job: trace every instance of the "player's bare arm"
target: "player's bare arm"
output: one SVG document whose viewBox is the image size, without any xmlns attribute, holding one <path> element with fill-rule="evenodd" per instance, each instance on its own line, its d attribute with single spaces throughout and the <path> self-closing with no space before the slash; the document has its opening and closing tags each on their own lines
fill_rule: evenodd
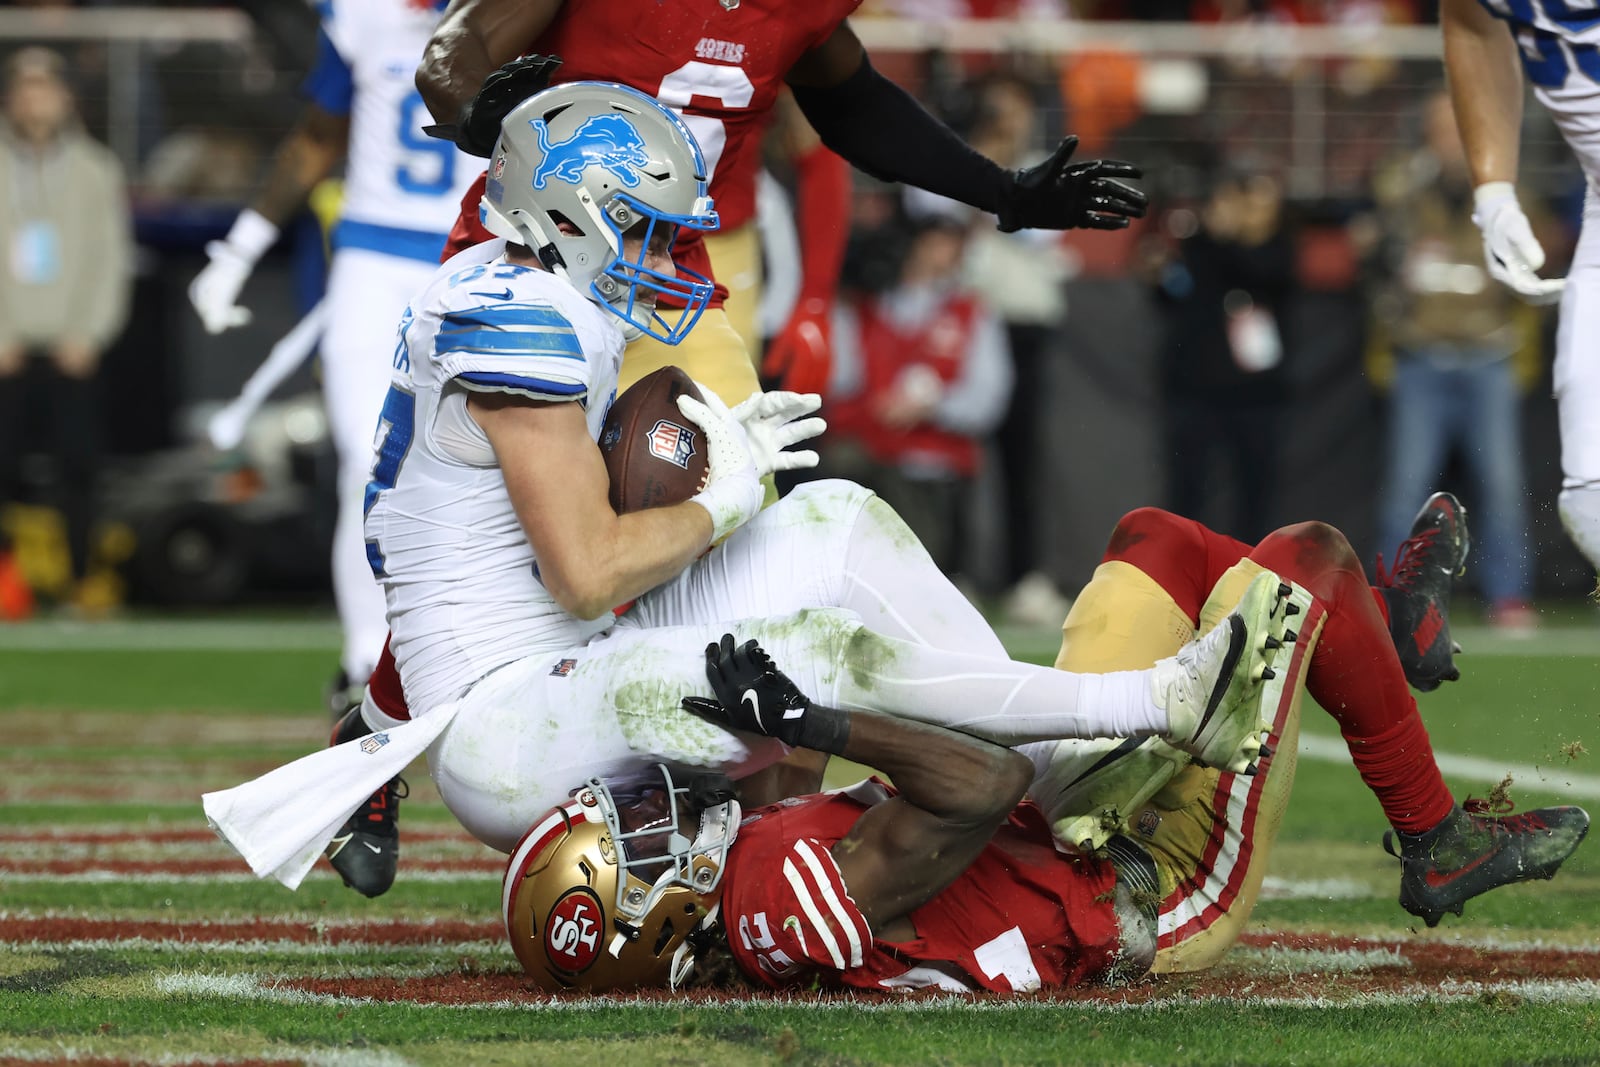
<svg viewBox="0 0 1600 1067">
<path fill-rule="evenodd" d="M 1515 42 L 1506 24 L 1490 15 L 1478 0 L 1443 0 L 1441 7 L 1444 55 L 1453 106 L 1475 186 L 1494 181 L 1515 182 L 1517 176 L 1520 132 L 1523 108 L 1523 78 Z"/>
<path fill-rule="evenodd" d="M 574 402 L 545 402 L 503 393 L 474 393 L 467 408 L 487 436 L 499 460 L 510 498 L 539 563 L 540 580 L 563 609 L 581 618 L 593 619 L 673 577 L 709 546 L 714 530 L 706 509 L 689 502 L 617 516 L 607 500 L 608 480 L 602 456 L 588 430 L 582 406 Z"/>
<path fill-rule="evenodd" d="M 962 733 L 864 710 L 849 711 L 812 704 L 754 641 L 737 644 L 730 633 L 706 650 L 708 681 L 718 699 L 689 698 L 684 707 L 726 727 L 773 736 L 795 747 L 834 754 L 874 767 L 891 777 L 899 793 L 867 811 L 831 850 L 854 901 L 880 938 L 907 941 L 916 935 L 907 916 L 955 880 L 978 855 L 1006 815 L 1019 803 L 1032 780 L 1032 761 L 1009 749 Z"/>
<path fill-rule="evenodd" d="M 280 228 L 303 206 L 312 189 L 331 174 L 347 152 L 350 122 L 348 116 L 334 114 L 313 103 L 306 106 L 296 126 L 280 144 L 264 185 L 249 207 Z"/>
<path fill-rule="evenodd" d="M 563 0 L 457 0 L 451 3 L 426 46 L 416 74 L 416 85 L 431 114 L 441 123 L 455 123 L 463 106 L 478 92 L 486 77 L 506 62 L 518 56 L 552 23 Z"/>
</svg>

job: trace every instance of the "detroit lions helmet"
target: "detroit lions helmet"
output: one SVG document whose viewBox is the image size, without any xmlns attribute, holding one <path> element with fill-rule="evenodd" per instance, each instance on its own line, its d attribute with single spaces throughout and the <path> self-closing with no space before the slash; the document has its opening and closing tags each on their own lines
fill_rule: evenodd
<svg viewBox="0 0 1600 1067">
<path fill-rule="evenodd" d="M 725 859 L 737 833 L 742 811 L 736 799 L 721 794 L 696 814 L 692 786 L 678 786 L 666 766 L 657 766 L 650 782 L 630 789 L 592 777 L 567 803 L 548 812 L 518 844 L 509 862 L 503 887 L 503 918 L 516 956 L 539 988 L 551 992 L 568 989 L 596 992 L 680 985 L 693 967 L 697 935 L 716 923 Z M 696 832 L 692 842 L 680 829 L 680 824 Z"/>
<path fill-rule="evenodd" d="M 507 114 L 490 162 L 480 213 L 485 227 L 494 235 L 531 247 L 547 266 L 624 320 L 631 339 L 636 331 L 675 345 L 689 332 L 713 294 L 710 279 L 680 267 L 675 276 L 647 268 L 645 250 L 675 235 L 679 227 L 713 231 L 720 224 L 707 190 L 707 169 L 699 145 L 681 119 L 651 98 L 623 85 L 592 81 L 561 84 L 530 96 Z M 656 311 L 655 297 L 663 294 L 686 309 L 674 324 Z M 636 256 L 624 255 L 623 233 L 641 226 L 644 239 Z"/>
</svg>

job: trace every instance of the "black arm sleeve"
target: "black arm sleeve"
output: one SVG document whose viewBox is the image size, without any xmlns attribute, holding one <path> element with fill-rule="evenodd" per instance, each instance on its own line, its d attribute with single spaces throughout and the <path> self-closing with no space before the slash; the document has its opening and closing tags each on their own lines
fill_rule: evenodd
<svg viewBox="0 0 1600 1067">
<path fill-rule="evenodd" d="M 1014 176 L 966 144 L 959 136 L 920 105 L 913 97 L 874 69 L 865 54 L 859 68 L 840 84 L 826 88 L 791 86 L 796 102 L 825 145 L 863 172 L 882 180 L 903 182 L 996 214 L 1014 182 Z"/>
</svg>

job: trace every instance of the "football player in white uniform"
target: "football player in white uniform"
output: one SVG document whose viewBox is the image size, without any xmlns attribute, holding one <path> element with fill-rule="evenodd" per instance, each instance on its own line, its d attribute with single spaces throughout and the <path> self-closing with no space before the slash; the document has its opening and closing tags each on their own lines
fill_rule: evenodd
<svg viewBox="0 0 1600 1067">
<path fill-rule="evenodd" d="M 1085 675 L 1011 662 L 973 608 L 942 578 L 906 528 L 866 490 L 845 482 L 816 482 L 762 512 L 761 478 L 776 469 L 815 464 L 815 453 L 783 450 L 821 430 L 816 396 L 758 393 L 732 410 L 682 397 L 678 404 L 707 447 L 709 480 L 690 501 L 617 516 L 609 504 L 607 472 L 597 442 L 629 334 L 645 333 L 671 343 L 687 332 L 712 293 L 707 279 L 674 271 L 669 249 L 678 226 L 715 227 L 702 155 L 684 123 L 650 98 L 619 85 L 579 81 L 543 91 L 511 111 L 491 162 L 482 215 L 499 237 L 447 261 L 404 317 L 366 500 L 368 555 L 385 588 L 391 633 L 412 724 L 387 721 L 370 702 L 364 707 L 374 753 L 432 716 L 451 716 L 428 748 L 431 770 L 447 806 L 476 837 L 507 852 L 536 817 L 591 775 L 641 773 L 656 762 L 744 775 L 777 763 L 786 749 L 774 740 L 735 736 L 682 711 L 678 701 L 702 687 L 703 650 L 734 618 L 828 701 L 931 721 L 1011 744 L 1064 737 L 1160 735 L 1204 761 L 1243 770 L 1261 747 L 1260 682 L 1270 675 L 1264 626 L 1277 597 L 1264 591 L 1185 650 L 1147 670 Z M 374 896 L 393 878 L 393 853 L 372 880 L 340 867 L 350 884 Z M 375 789 L 384 766 L 353 755 L 354 778 L 340 787 Z M 655 297 L 669 293 L 689 311 L 671 321 L 654 313 Z M 611 607 L 637 599 L 618 619 Z"/>
<path fill-rule="evenodd" d="M 1442 0 L 1441 17 L 1452 98 L 1476 189 L 1474 219 L 1482 230 L 1489 273 L 1533 304 L 1561 303 L 1553 386 L 1558 403 L 1563 479 L 1558 505 L 1567 534 L 1600 573 L 1600 357 L 1600 192 L 1600 20 L 1592 7 L 1572 6 L 1561 0 Z M 1516 198 L 1524 74 L 1577 156 L 1588 182 L 1581 233 L 1567 279 L 1540 277 L 1546 256 Z"/>
<path fill-rule="evenodd" d="M 387 628 L 382 591 L 372 579 L 362 536 L 362 491 L 372 463 L 373 431 L 387 384 L 395 328 L 410 299 L 432 278 L 464 189 L 476 177 L 480 165 L 447 142 L 428 137 L 421 130 L 430 117 L 412 81 L 416 64 L 445 4 L 374 0 L 321 0 L 318 60 L 304 87 L 309 100 L 297 126 L 281 144 L 264 187 L 235 221 L 226 238 L 208 245 L 209 263 L 192 281 L 188 296 L 208 332 L 215 334 L 249 322 L 251 313 L 236 302 L 253 268 L 315 186 L 347 160 L 340 217 L 330 237 L 333 253 L 324 304 L 327 324 L 321 343 L 324 399 L 338 456 L 338 512 L 332 556 L 334 590 L 343 633 L 340 673 L 329 698 L 336 715 L 356 701 L 381 652 Z"/>
</svg>

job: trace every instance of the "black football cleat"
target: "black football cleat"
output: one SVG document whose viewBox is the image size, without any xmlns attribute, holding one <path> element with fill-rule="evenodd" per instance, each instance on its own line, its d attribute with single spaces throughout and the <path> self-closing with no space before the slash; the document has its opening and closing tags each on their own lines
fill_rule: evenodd
<svg viewBox="0 0 1600 1067">
<path fill-rule="evenodd" d="M 1465 806 L 1458 805 L 1438 827 L 1419 835 L 1388 831 L 1383 838 L 1384 848 L 1403 862 L 1399 901 L 1404 910 L 1423 919 L 1428 928 L 1436 926 L 1446 911 L 1461 915 L 1464 902 L 1487 891 L 1519 881 L 1552 877 L 1585 836 L 1590 820 L 1584 809 L 1568 805 L 1497 817 L 1484 814 L 1482 803 L 1469 800 Z"/>
<path fill-rule="evenodd" d="M 1461 674 L 1452 659 L 1456 648 L 1449 632 L 1449 605 L 1453 579 L 1464 573 L 1470 542 L 1465 509 L 1451 493 L 1439 492 L 1430 497 L 1416 516 L 1407 539 L 1398 547 L 1392 571 L 1385 572 L 1381 553 L 1377 561 L 1378 584 L 1389 608 L 1390 630 L 1407 682 L 1420 692 L 1434 691 L 1442 682 L 1458 680 Z"/>
<path fill-rule="evenodd" d="M 380 896 L 392 886 L 396 875 L 399 850 L 399 837 L 396 819 L 399 801 L 408 795 L 408 786 L 404 779 L 397 776 L 375 792 L 344 824 L 325 850 L 325 854 L 346 885 L 370 898 Z"/>
</svg>

